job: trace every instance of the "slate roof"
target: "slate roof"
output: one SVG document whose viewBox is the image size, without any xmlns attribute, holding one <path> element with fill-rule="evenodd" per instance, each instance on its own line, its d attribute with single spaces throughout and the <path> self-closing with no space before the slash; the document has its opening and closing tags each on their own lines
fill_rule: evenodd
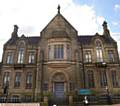
<svg viewBox="0 0 120 106">
<path fill-rule="evenodd" d="M 35 37 L 27 37 L 28 44 L 34 44 L 34 45 L 39 43 L 41 37 L 39 36 L 40 37 L 37 36 Z"/>
<path fill-rule="evenodd" d="M 94 35 L 81 35 L 77 37 L 78 42 L 84 45 L 87 44 L 88 44 L 88 45 L 92 43 L 92 39 L 96 36 Z M 41 38 L 40 36 L 33 36 L 29 37 L 24 37 L 25 41 L 27 41 L 27 44 L 32 45 L 30 44 L 34 45 L 37 45 L 39 42 Z M 17 37 L 19 38 L 12 38 L 8 40 L 5 44 L 6 45 L 16 45 L 17 40 L 21 39 L 21 37 Z M 104 40 L 107 44 L 116 43 L 116 41 L 112 38 L 111 37 L 99 36 L 100 37 L 103 39 L 104 39 Z"/>
<path fill-rule="evenodd" d="M 92 39 L 96 36 L 94 35 L 86 35 L 82 36 L 84 35 L 80 36 L 82 35 L 78 36 L 78 42 L 81 42 L 79 43 L 86 45 L 84 44 L 88 44 L 92 43 Z M 111 37 L 106 37 L 102 35 L 99 36 L 99 37 L 104 40 L 106 44 L 110 44 L 115 43 L 117 42 Z"/>
<path fill-rule="evenodd" d="M 33 44 L 31 45 L 37 45 L 39 43 L 40 39 L 40 37 L 39 36 L 31 37 L 33 36 L 29 37 L 25 37 L 24 36 L 25 42 L 26 40 L 29 45 Z M 17 37 L 19 38 L 11 38 L 4 44 L 7 45 L 16 45 L 17 40 L 21 39 L 21 37 Z"/>
<path fill-rule="evenodd" d="M 85 35 L 83 36 L 78 36 L 78 42 L 80 42 L 82 44 L 90 44 L 92 39 L 94 36 Z"/>
</svg>

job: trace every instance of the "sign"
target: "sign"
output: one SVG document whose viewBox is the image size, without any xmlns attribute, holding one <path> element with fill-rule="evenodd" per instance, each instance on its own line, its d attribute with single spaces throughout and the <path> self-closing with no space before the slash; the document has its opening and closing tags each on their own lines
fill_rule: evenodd
<svg viewBox="0 0 120 106">
<path fill-rule="evenodd" d="M 80 89 L 78 93 L 80 95 L 88 95 L 92 94 L 91 90 L 89 89 Z"/>
</svg>

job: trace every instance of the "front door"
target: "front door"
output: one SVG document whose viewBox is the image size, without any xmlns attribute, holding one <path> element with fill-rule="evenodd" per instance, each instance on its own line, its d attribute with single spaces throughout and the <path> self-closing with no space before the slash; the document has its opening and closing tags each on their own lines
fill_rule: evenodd
<svg viewBox="0 0 120 106">
<path fill-rule="evenodd" d="M 64 82 L 55 82 L 54 85 L 54 93 L 55 97 L 59 98 L 63 98 L 64 96 Z"/>
</svg>

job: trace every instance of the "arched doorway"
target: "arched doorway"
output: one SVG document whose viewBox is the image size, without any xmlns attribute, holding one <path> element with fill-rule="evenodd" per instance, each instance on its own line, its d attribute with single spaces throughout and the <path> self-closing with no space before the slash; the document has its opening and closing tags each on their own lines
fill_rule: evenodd
<svg viewBox="0 0 120 106">
<path fill-rule="evenodd" d="M 53 87 L 52 86 L 53 93 L 56 98 L 64 98 L 65 96 L 66 86 L 67 88 L 66 83 L 66 79 L 64 74 L 62 73 L 58 73 L 54 74 L 54 75 L 52 79 L 52 83 Z"/>
</svg>

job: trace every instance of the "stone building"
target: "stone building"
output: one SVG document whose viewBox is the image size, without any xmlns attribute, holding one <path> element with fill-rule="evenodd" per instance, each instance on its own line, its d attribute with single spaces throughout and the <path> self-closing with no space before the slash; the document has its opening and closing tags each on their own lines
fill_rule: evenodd
<svg viewBox="0 0 120 106">
<path fill-rule="evenodd" d="M 112 94 L 118 93 L 120 90 L 120 70 L 117 43 L 112 37 L 107 26 L 107 22 L 104 21 L 102 26 L 103 28 L 103 34 L 101 35 L 97 33 L 94 35 L 87 35 L 83 36 L 78 34 L 77 30 L 68 22 L 60 12 L 60 8 L 58 8 L 58 12 L 55 16 L 41 32 L 40 35 L 27 37 L 23 34 L 20 38 L 17 33 L 18 31 L 18 26 L 14 24 L 14 29 L 9 40 L 4 44 L 3 55 L 1 64 L 0 81 L 0 92 L 1 98 L 7 92 L 8 98 L 25 98 L 29 99 L 38 100 L 44 96 L 49 96 L 51 95 L 58 98 L 62 98 L 69 94 L 73 94 L 79 95 L 79 91 L 84 88 L 92 91 L 90 92 L 99 95 L 104 95 L 106 92 L 105 87 L 109 88 L 109 92 Z"/>
</svg>

